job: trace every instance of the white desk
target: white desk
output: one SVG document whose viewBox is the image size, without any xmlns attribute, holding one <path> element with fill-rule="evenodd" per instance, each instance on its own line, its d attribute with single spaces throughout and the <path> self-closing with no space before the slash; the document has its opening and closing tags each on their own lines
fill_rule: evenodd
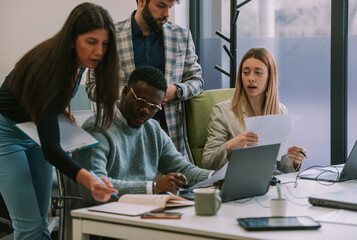
<svg viewBox="0 0 357 240">
<path fill-rule="evenodd" d="M 86 209 L 79 209 L 71 212 L 73 219 L 73 240 L 83 239 L 84 240 L 89 239 L 89 234 L 125 239 L 176 239 L 180 240 L 187 239 L 279 239 L 299 240 L 320 239 L 326 240 L 331 239 L 336 240 L 357 239 L 357 226 L 327 223 L 321 223 L 322 227 L 318 230 L 280 231 L 247 232 L 237 223 L 236 218 L 241 217 L 250 217 L 269 216 L 270 212 L 268 207 L 269 199 L 276 197 L 276 187 L 271 187 L 269 191 L 266 195 L 254 198 L 248 201 L 242 200 L 222 204 L 221 208 L 217 215 L 209 217 L 195 216 L 194 207 L 189 207 L 172 210 L 183 212 L 182 219 L 178 220 L 170 219 L 140 219 L 140 217 L 132 217 L 94 212 L 89 211 Z M 317 193 L 357 187 L 357 181 L 354 180 L 342 183 L 337 183 L 331 186 L 324 186 L 314 181 L 299 179 L 297 188 L 293 187 L 293 183 L 283 185 L 282 192 L 285 197 L 289 199 L 287 213 L 288 216 L 310 216 L 313 218 L 334 211 L 335 209 L 316 207 L 308 204 L 307 196 L 312 193 Z M 283 183 L 286 182 L 295 181 L 295 173 L 279 176 Z"/>
</svg>

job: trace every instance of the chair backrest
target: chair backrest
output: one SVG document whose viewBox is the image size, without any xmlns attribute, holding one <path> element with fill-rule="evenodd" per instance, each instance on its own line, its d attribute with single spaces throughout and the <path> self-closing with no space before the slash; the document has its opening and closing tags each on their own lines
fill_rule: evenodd
<svg viewBox="0 0 357 240">
<path fill-rule="evenodd" d="M 85 85 L 80 84 L 76 94 L 72 100 L 71 101 L 71 111 L 86 110 L 90 110 L 92 109 L 92 105 L 90 99 L 89 99 L 85 90 Z"/>
<path fill-rule="evenodd" d="M 197 166 L 202 167 L 202 159 L 203 151 L 207 138 L 207 130 L 210 116 L 213 106 L 218 103 L 225 101 L 233 97 L 235 88 L 231 88 L 229 89 L 224 89 L 206 90 L 201 94 L 185 102 L 185 140 L 187 149 L 189 156 Z"/>
</svg>

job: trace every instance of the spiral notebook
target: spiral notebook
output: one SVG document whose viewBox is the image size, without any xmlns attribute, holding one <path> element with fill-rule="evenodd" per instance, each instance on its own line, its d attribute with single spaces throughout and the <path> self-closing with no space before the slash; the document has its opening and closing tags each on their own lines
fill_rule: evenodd
<svg viewBox="0 0 357 240">
<path fill-rule="evenodd" d="M 69 153 L 75 152 L 75 151 L 92 146 L 99 144 L 99 141 L 84 130 L 76 124 L 70 121 L 67 117 L 62 114 L 61 113 L 58 117 L 59 126 L 60 130 L 60 143 L 63 150 Z M 17 129 L 18 128 L 31 138 L 38 144 L 41 146 L 40 141 L 35 123 L 31 122 L 26 122 L 22 123 L 16 124 Z"/>
</svg>

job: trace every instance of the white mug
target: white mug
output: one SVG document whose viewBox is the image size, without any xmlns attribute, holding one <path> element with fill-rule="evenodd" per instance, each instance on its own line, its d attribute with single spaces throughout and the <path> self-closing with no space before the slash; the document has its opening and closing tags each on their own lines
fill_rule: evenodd
<svg viewBox="0 0 357 240">
<path fill-rule="evenodd" d="M 282 199 L 274 198 L 275 199 L 270 199 L 270 208 L 271 216 L 274 217 L 280 217 L 285 216 L 286 212 L 287 205 L 287 201 L 286 199 Z"/>
</svg>

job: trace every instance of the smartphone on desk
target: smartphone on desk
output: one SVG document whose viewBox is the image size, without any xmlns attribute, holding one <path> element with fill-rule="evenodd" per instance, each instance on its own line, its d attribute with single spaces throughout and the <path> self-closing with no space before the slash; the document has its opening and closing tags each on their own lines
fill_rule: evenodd
<svg viewBox="0 0 357 240">
<path fill-rule="evenodd" d="M 320 228 L 322 226 L 318 222 L 307 216 L 299 216 L 295 217 L 269 217 L 247 218 L 237 218 L 238 223 L 244 228 L 249 231 L 255 231 L 278 230 L 312 230 Z"/>
<path fill-rule="evenodd" d="M 180 219 L 182 214 L 179 212 L 149 212 L 142 215 L 141 216 L 142 219 Z"/>
</svg>

